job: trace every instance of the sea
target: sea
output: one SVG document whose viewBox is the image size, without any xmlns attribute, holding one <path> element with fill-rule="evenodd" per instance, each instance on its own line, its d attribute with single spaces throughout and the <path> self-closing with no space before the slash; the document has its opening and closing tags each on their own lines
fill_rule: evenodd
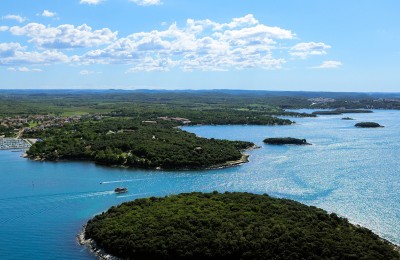
<svg viewBox="0 0 400 260">
<path fill-rule="evenodd" d="M 346 218 L 351 222 L 368 228 L 393 243 L 400 244 L 400 111 L 376 110 L 372 113 L 320 116 L 316 118 L 289 118 L 297 122 L 289 126 L 257 126 L 239 125 L 217 126 L 193 126 L 182 128 L 201 137 L 252 141 L 261 148 L 248 151 L 250 162 L 236 167 L 212 170 L 194 171 L 172 171 L 129 169 L 105 167 L 88 162 L 36 162 L 21 157 L 21 153 L 9 151 L 0 151 L 0 259 L 96 259 L 89 250 L 77 242 L 77 235 L 88 220 L 111 207 L 137 198 L 166 195 L 196 191 L 208 192 L 215 191 L 223 192 L 228 191 L 250 192 L 295 200 L 305 204 L 322 208 Z M 268 137 L 292 137 L 305 139 L 313 145 L 297 146 L 275 146 L 263 144 L 263 139 Z M 386 127 L 369 129 L 353 127 L 355 123 L 363 121 L 377 122 Z M 129 188 L 129 193 L 115 194 L 113 190 L 120 186 Z M 356 120 L 340 120 L 347 115 Z"/>
</svg>

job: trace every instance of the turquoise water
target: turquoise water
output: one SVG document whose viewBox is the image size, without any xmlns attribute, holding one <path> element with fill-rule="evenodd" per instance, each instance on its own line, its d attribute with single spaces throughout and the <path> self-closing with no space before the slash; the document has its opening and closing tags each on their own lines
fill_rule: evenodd
<svg viewBox="0 0 400 260">
<path fill-rule="evenodd" d="M 207 171 L 187 171 L 175 172 L 151 171 L 101 167 L 91 163 L 75 162 L 33 162 L 20 157 L 19 153 L 0 150 L 0 259 L 94 259 L 87 249 L 77 244 L 76 235 L 88 219 L 114 205 L 140 197 L 165 195 L 175 193 L 195 191 L 245 191 L 257 193 L 268 193 L 274 196 L 289 198 L 311 205 L 320 207 L 346 217 L 352 222 L 365 226 L 393 242 L 400 244 L 400 111 L 376 111 L 372 114 L 350 114 L 356 121 L 339 120 L 343 116 L 323 116 L 316 118 L 293 119 L 298 123 L 293 126 L 201 126 L 184 128 L 200 136 L 253 141 L 262 148 L 250 151 L 250 163 L 232 168 Z M 289 136 L 307 139 L 313 146 L 267 146 L 262 143 L 263 138 Z M 387 127 L 377 129 L 358 129 L 352 126 L 359 121 L 375 121 Z M 117 195 L 113 193 L 113 189 L 118 186 L 129 187 L 129 193 Z"/>
</svg>

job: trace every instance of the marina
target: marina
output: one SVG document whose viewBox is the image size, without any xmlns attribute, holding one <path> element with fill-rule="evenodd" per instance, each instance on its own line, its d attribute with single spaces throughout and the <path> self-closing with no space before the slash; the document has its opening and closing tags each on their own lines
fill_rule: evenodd
<svg viewBox="0 0 400 260">
<path fill-rule="evenodd" d="M 28 149 L 31 145 L 28 141 L 24 139 L 8 138 L 0 138 L 0 150 L 13 150 L 24 149 Z"/>
</svg>

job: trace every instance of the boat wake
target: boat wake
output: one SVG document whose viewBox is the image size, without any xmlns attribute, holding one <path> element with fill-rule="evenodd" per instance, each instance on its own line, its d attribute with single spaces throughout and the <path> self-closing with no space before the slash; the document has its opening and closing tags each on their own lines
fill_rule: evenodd
<svg viewBox="0 0 400 260">
<path fill-rule="evenodd" d="M 148 195 L 152 193 L 138 193 L 136 194 L 123 195 L 119 195 L 118 198 L 124 198 L 131 197 L 135 197 L 143 195 Z"/>
<path fill-rule="evenodd" d="M 139 181 L 148 180 L 146 179 L 126 179 L 128 180 L 124 180 L 108 181 L 100 182 L 100 184 L 106 184 L 119 183 L 130 182 Z"/>
<path fill-rule="evenodd" d="M 14 221 L 27 216 L 35 215 L 39 214 L 65 206 L 69 201 L 87 199 L 96 197 L 113 195 L 115 193 L 114 190 L 107 190 L 109 191 L 87 192 L 66 193 L 52 194 L 48 194 L 33 196 L 29 196 L 13 197 L 0 199 L 0 216 L 3 216 L 0 219 L 0 224 L 2 224 L 10 221 Z"/>
</svg>

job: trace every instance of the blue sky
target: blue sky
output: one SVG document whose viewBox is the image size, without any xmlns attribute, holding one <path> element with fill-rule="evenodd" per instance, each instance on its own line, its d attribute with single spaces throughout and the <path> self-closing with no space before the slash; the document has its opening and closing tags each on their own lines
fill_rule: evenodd
<svg viewBox="0 0 400 260">
<path fill-rule="evenodd" d="M 396 0 L 331 1 L 301 0 L 237 0 L 233 1 L 217 0 L 67 0 L 3 0 L 0 9 L 0 89 L 53 88 L 110 88 L 133 89 L 141 88 L 160 89 L 223 89 L 296 90 L 323 91 L 373 91 L 400 92 L 400 2 Z"/>
</svg>

